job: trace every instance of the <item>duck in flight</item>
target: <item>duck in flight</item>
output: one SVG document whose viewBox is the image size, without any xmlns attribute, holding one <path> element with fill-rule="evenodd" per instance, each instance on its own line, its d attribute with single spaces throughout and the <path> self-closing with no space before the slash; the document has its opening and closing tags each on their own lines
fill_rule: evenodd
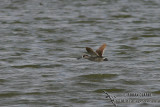
<svg viewBox="0 0 160 107">
<path fill-rule="evenodd" d="M 82 58 L 87 59 L 91 61 L 101 62 L 102 61 L 108 61 L 108 59 L 103 57 L 104 56 L 102 56 L 106 47 L 106 44 L 105 43 L 101 45 L 96 51 L 96 53 L 92 48 L 86 47 L 86 51 L 87 51 L 89 55 L 85 54 L 82 56 Z"/>
</svg>

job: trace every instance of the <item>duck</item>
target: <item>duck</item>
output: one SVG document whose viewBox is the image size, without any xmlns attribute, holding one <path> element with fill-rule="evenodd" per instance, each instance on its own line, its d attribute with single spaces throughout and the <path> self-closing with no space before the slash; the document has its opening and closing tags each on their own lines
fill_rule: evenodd
<svg viewBox="0 0 160 107">
<path fill-rule="evenodd" d="M 103 44 L 95 51 L 91 48 L 90 47 L 86 47 L 86 51 L 89 53 L 87 54 L 82 55 L 82 58 L 87 59 L 91 61 L 100 62 L 104 61 L 108 61 L 108 59 L 104 57 L 103 58 L 104 51 L 107 45 L 105 42 L 104 44 Z M 88 54 L 89 54 L 89 55 L 88 56 Z"/>
</svg>

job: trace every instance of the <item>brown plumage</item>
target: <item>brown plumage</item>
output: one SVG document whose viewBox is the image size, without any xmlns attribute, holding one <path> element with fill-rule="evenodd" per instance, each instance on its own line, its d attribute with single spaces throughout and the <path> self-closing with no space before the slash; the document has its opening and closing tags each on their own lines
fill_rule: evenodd
<svg viewBox="0 0 160 107">
<path fill-rule="evenodd" d="M 94 57 L 99 56 L 92 48 L 86 47 L 86 51 L 92 56 L 96 56 Z"/>
<path fill-rule="evenodd" d="M 102 56 L 104 52 L 105 47 L 106 49 L 106 44 L 105 43 L 101 45 L 96 51 L 99 56 L 102 57 Z"/>
<path fill-rule="evenodd" d="M 103 57 L 102 55 L 103 55 L 105 47 L 106 49 L 106 44 L 105 43 L 101 45 L 96 51 L 96 53 L 92 48 L 86 47 L 86 50 L 90 55 L 91 56 L 87 55 L 83 55 L 82 57 L 89 60 L 94 61 L 99 61 L 97 62 L 104 61 L 108 61 L 108 59 Z"/>
</svg>

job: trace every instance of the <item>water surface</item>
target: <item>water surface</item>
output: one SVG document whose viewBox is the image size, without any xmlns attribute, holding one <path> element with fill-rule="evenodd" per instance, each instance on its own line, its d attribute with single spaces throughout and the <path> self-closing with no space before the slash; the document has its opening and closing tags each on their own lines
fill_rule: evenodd
<svg viewBox="0 0 160 107">
<path fill-rule="evenodd" d="M 7 107 L 58 107 L 114 107 L 103 91 L 105 91 L 115 99 L 115 101 L 126 99 L 135 100 L 139 102 L 118 102 L 116 103 L 118 107 L 159 107 L 160 103 L 160 84 L 159 86 L 160 78 L 160 68 L 159 63 L 160 57 L 160 23 L 159 25 L 160 4 L 160 0 L 83 0 L 79 1 L 75 0 L 6 0 L 0 3 L 0 70 L 0 106 Z M 107 43 L 107 48 L 104 54 L 109 60 L 108 62 L 92 62 L 84 59 L 78 60 L 76 59 L 85 53 L 85 47 L 91 47 L 95 50 L 103 43 Z M 137 93 L 138 96 L 128 96 L 128 93 Z M 140 96 L 143 93 L 148 93 L 152 96 Z M 151 102 L 140 102 L 140 101 L 146 99 Z"/>
</svg>

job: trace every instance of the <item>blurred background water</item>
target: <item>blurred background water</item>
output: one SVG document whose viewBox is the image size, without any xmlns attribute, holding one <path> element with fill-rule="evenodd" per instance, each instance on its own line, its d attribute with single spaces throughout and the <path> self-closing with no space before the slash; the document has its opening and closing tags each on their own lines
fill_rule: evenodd
<svg viewBox="0 0 160 107">
<path fill-rule="evenodd" d="M 113 105 L 105 95 L 104 91 L 113 96 L 115 100 L 122 99 L 131 99 L 127 93 L 150 93 L 151 97 L 136 97 L 135 100 L 139 101 L 145 99 L 153 100 L 153 102 L 145 102 L 131 103 L 123 102 L 116 103 L 118 107 L 160 107 L 160 68 L 159 64 L 160 56 L 160 0 L 0 0 L 0 106 L 5 107 L 113 107 Z M 109 60 L 108 62 L 92 62 L 84 59 L 78 60 L 76 59 L 85 53 L 85 47 L 91 47 L 95 50 L 103 43 L 107 43 L 107 48 L 104 54 Z"/>
</svg>

